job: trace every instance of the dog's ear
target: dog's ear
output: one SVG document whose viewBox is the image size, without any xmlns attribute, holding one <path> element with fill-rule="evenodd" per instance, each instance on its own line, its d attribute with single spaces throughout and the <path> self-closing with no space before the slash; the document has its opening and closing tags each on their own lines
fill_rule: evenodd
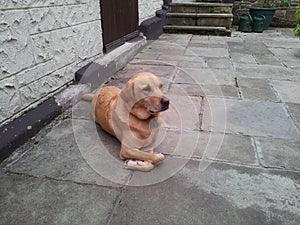
<svg viewBox="0 0 300 225">
<path fill-rule="evenodd" d="M 134 82 L 132 81 L 128 81 L 125 85 L 123 89 L 121 91 L 120 95 L 122 99 L 126 102 L 132 101 L 133 100 L 135 95 L 134 90 Z"/>
</svg>

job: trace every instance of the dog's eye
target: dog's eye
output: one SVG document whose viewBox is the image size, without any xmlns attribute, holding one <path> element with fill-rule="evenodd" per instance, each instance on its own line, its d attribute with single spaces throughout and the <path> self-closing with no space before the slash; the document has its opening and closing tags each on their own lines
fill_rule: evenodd
<svg viewBox="0 0 300 225">
<path fill-rule="evenodd" d="M 163 88 L 163 84 L 161 82 L 159 85 L 160 90 L 161 89 Z"/>
<path fill-rule="evenodd" d="M 144 87 L 143 90 L 143 91 L 148 92 L 152 91 L 151 90 L 151 89 L 150 85 L 148 85 Z"/>
</svg>

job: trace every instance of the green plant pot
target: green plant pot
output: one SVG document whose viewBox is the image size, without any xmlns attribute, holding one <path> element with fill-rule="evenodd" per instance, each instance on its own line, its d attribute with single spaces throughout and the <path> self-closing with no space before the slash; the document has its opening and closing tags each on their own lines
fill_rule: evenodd
<svg viewBox="0 0 300 225">
<path fill-rule="evenodd" d="M 254 7 L 250 7 L 249 12 L 252 17 L 256 16 L 255 15 L 259 16 L 263 15 L 265 18 L 264 26 L 264 30 L 268 28 L 270 26 L 271 22 L 276 10 L 276 8 L 264 8 Z"/>
</svg>

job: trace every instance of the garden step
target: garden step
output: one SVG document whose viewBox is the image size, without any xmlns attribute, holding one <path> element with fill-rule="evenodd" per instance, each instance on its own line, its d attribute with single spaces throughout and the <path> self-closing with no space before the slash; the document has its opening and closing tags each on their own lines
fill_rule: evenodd
<svg viewBox="0 0 300 225">
<path fill-rule="evenodd" d="M 233 18 L 232 10 L 233 8 L 233 4 L 228 4 L 220 3 L 220 0 L 210 0 L 213 2 L 207 2 L 207 0 L 204 2 L 197 0 L 190 2 L 184 2 L 184 0 L 180 0 L 180 2 L 174 2 L 170 4 L 168 11 L 166 15 L 166 26 L 164 26 L 164 31 L 170 33 L 185 33 L 217 35 L 230 36 L 231 32 L 230 29 L 232 24 Z"/>
<path fill-rule="evenodd" d="M 230 28 L 232 23 L 233 17 L 234 16 L 230 13 L 167 13 L 167 20 L 166 25 L 190 26 L 208 26 L 223 27 Z"/>
<path fill-rule="evenodd" d="M 231 34 L 231 30 L 226 28 L 227 27 L 209 26 L 179 26 L 167 25 L 165 26 L 164 27 L 164 32 L 167 33 L 186 33 L 202 35 L 209 35 L 226 36 L 230 36 Z"/>
<path fill-rule="evenodd" d="M 211 3 L 203 2 L 199 3 L 193 2 L 189 2 L 187 3 L 171 3 L 169 7 L 169 11 L 170 13 L 174 12 L 179 13 L 232 13 L 232 10 L 233 4 L 215 3 Z"/>
</svg>

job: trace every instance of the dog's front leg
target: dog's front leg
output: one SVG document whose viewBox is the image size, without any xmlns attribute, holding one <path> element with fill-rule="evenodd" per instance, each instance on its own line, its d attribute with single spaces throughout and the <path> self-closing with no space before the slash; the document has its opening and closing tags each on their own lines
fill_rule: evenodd
<svg viewBox="0 0 300 225">
<path fill-rule="evenodd" d="M 154 153 L 150 151 L 145 152 L 135 148 L 131 148 L 126 146 L 123 144 L 121 145 L 120 156 L 121 160 L 130 159 L 138 160 L 147 161 L 153 164 L 156 164 L 164 160 L 165 158 L 165 156 L 163 154 L 159 153 Z"/>
</svg>

